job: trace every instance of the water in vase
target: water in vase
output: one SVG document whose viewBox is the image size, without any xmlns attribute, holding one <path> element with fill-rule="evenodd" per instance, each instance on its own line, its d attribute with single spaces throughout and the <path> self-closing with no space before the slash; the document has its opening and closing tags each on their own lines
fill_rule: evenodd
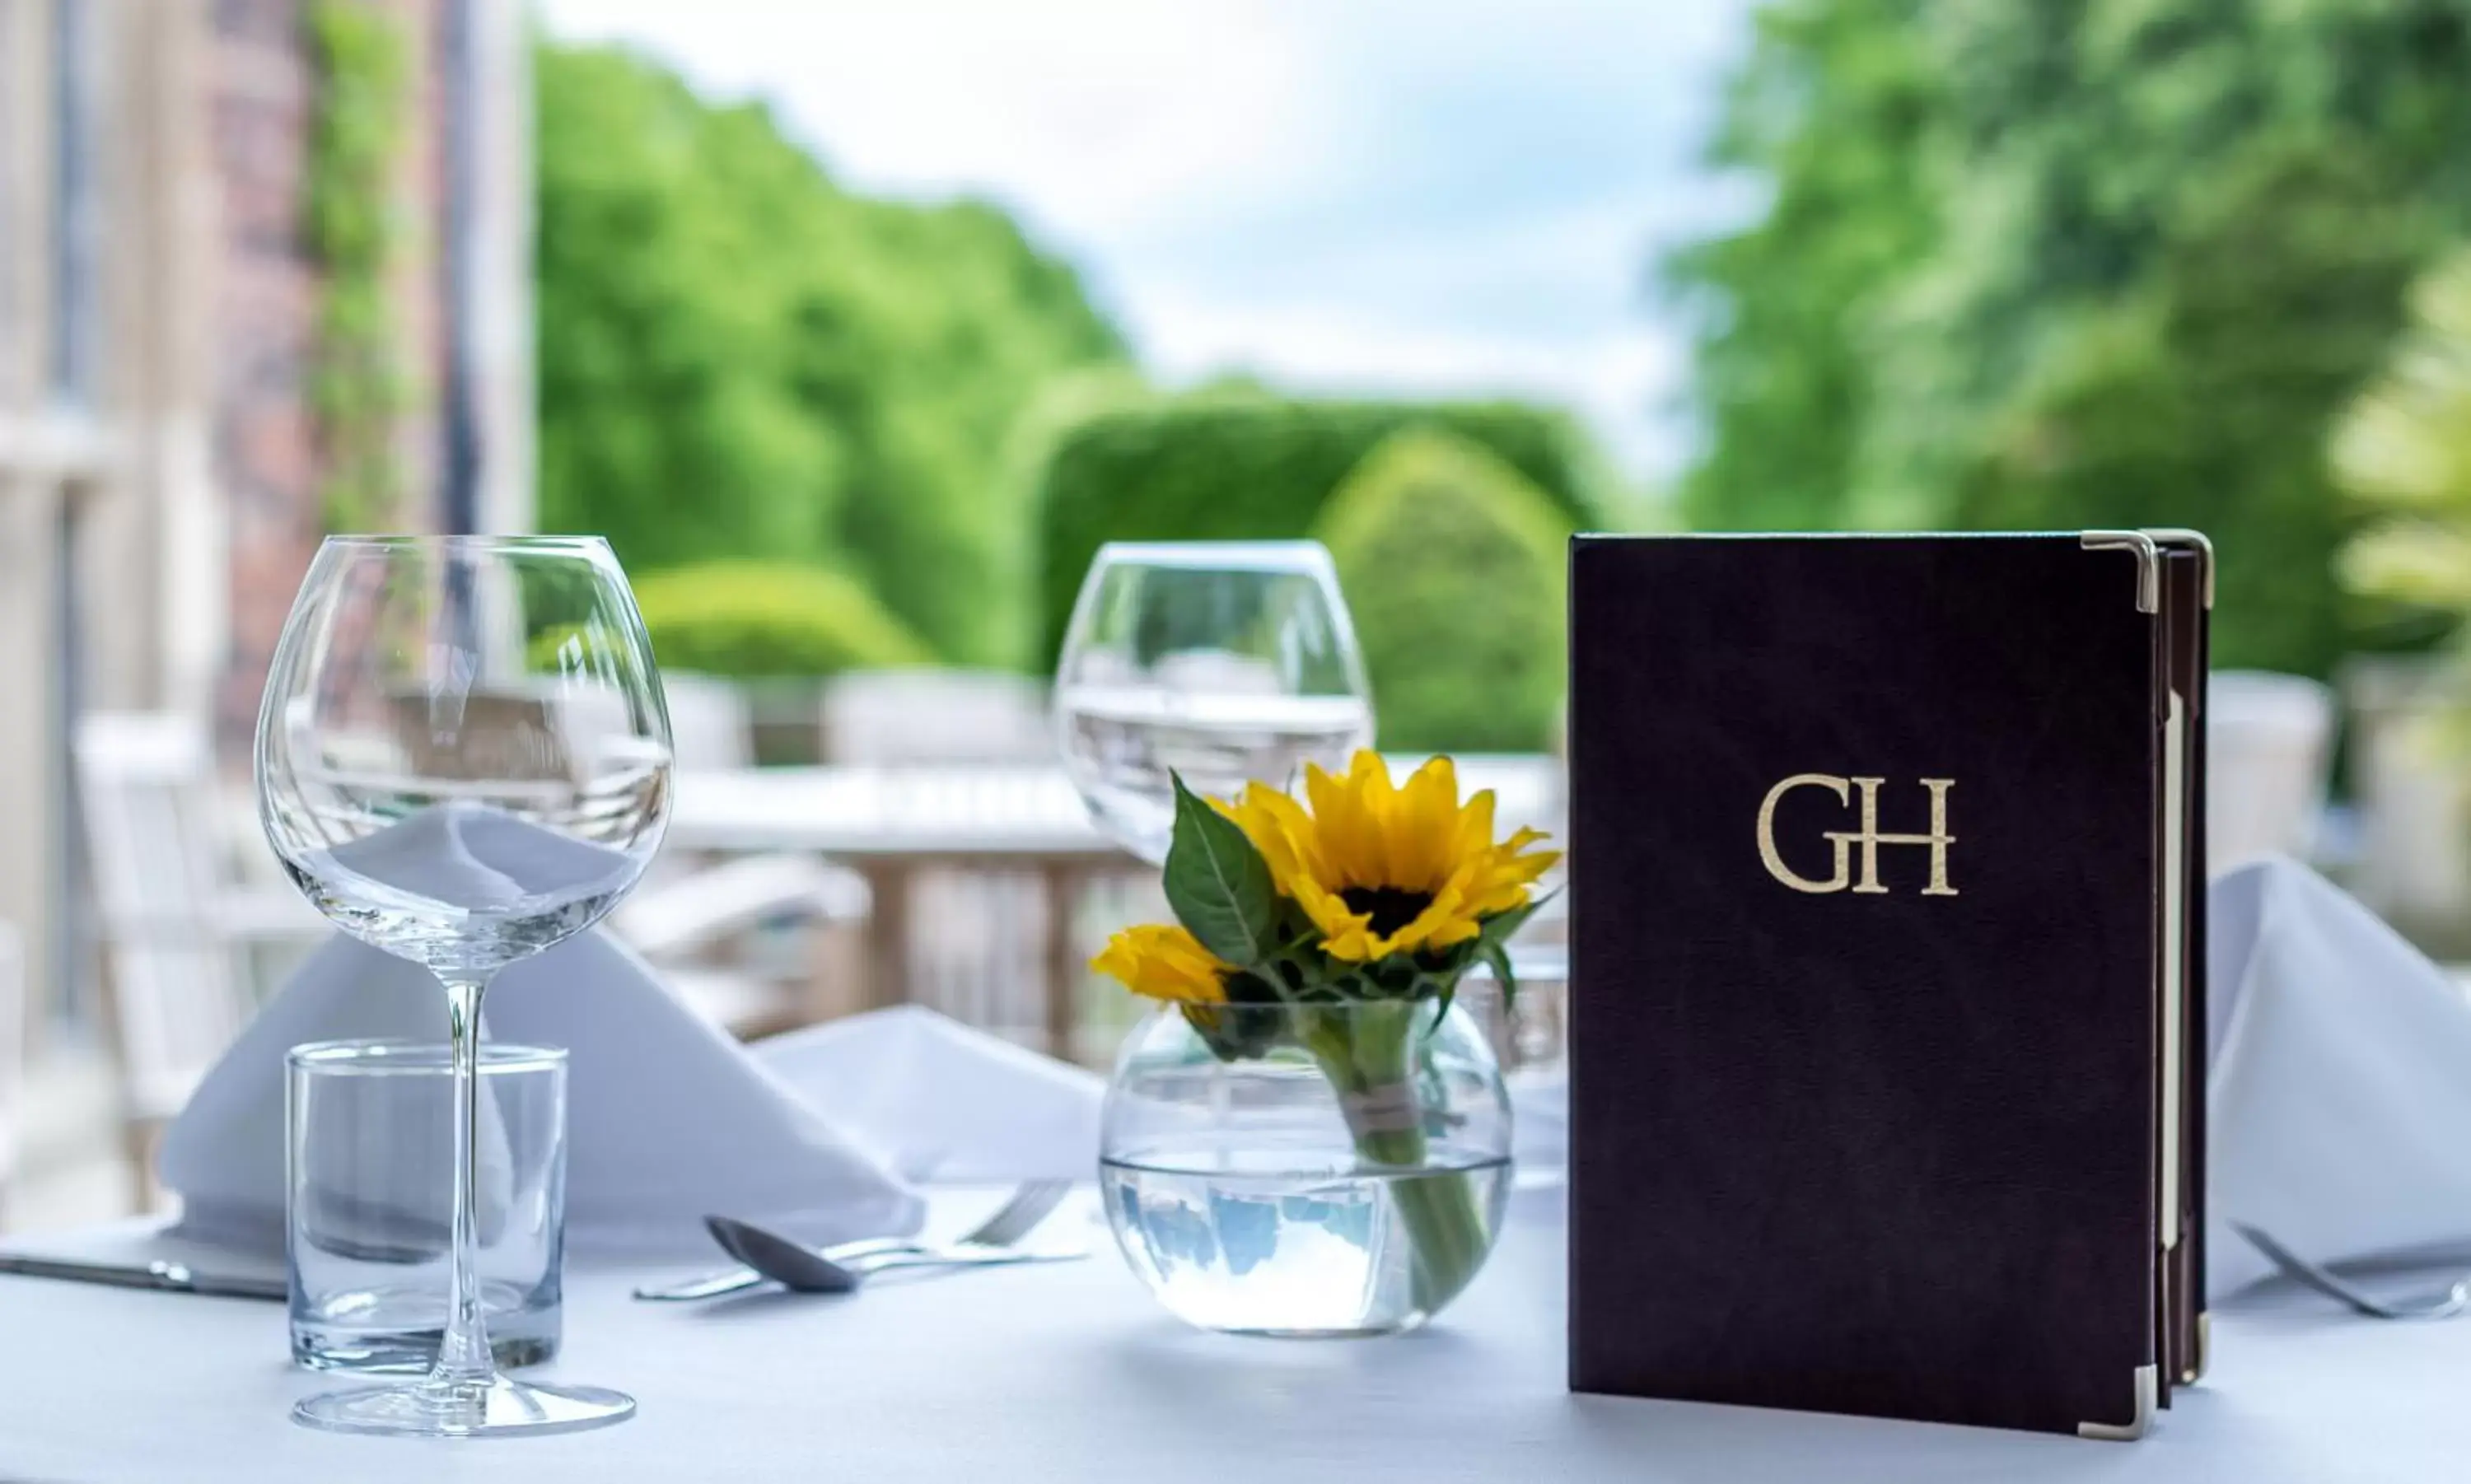
<svg viewBox="0 0 2471 1484">
<path fill-rule="evenodd" d="M 1399 1212 L 1398 1189 L 1403 1182 L 1463 1181 L 1488 1240 L 1500 1226 L 1511 1181 L 1510 1161 L 1434 1151 L 1432 1170 L 1416 1172 L 1354 1169 L 1352 1154 L 1331 1154 L 1327 1174 L 1299 1172 L 1292 1162 L 1284 1168 L 1208 1167 L 1224 1162 L 1215 1154 L 1188 1160 L 1168 1156 L 1102 1161 L 1101 1183 L 1110 1221 L 1126 1255 L 1167 1307 L 1190 1323 L 1212 1330 L 1269 1334 L 1328 1335 L 1389 1332 L 1420 1323 L 1452 1295 L 1417 1293 L 1413 1243 Z"/>
</svg>

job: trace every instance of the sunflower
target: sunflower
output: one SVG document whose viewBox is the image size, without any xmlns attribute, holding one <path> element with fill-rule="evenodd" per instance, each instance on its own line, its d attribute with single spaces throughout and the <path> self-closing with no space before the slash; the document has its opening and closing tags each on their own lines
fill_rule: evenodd
<svg viewBox="0 0 2471 1484">
<path fill-rule="evenodd" d="M 1169 925 L 1144 925 L 1126 928 L 1112 936 L 1104 950 L 1091 961 L 1091 968 L 1118 978 L 1131 991 L 1156 1000 L 1191 1004 L 1216 1004 L 1227 1000 L 1226 979 L 1236 970 L 1214 956 L 1185 927 Z"/>
<path fill-rule="evenodd" d="M 1306 791 L 1311 811 L 1284 793 L 1255 782 L 1237 804 L 1221 808 L 1241 827 L 1268 864 L 1278 890 L 1294 901 L 1323 933 L 1327 953 L 1339 959 L 1369 963 L 1396 954 L 1446 950 L 1478 936 L 1484 920 L 1526 904 L 1530 885 L 1561 857 L 1529 849 L 1545 836 L 1525 828 L 1498 842 L 1493 837 L 1494 796 L 1485 789 L 1461 804 L 1453 764 L 1447 757 L 1433 758 L 1397 788 L 1382 758 L 1367 749 L 1356 753 L 1343 777 L 1307 765 Z"/>
</svg>

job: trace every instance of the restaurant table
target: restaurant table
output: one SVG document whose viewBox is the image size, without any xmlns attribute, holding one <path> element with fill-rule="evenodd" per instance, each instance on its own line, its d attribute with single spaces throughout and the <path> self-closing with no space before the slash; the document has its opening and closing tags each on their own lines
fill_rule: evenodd
<svg viewBox="0 0 2471 1484">
<path fill-rule="evenodd" d="M 832 857 L 865 876 L 871 895 L 868 935 L 869 1002 L 878 1005 L 906 1002 L 912 885 L 926 870 L 1027 872 L 1040 878 L 1051 962 L 1046 966 L 1049 1049 L 1062 1055 L 1071 1044 L 1074 1004 L 1063 988 L 1078 983 L 1085 956 L 1071 920 L 1083 887 L 1105 871 L 1142 868 L 1092 822 L 1076 789 L 1059 765 L 1025 764 L 788 767 L 682 772 L 666 838 L 672 849 L 716 853 L 809 851 Z M 1457 759 L 1463 789 L 1494 789 L 1502 826 L 1549 825 L 1559 776 L 1551 758 L 1493 754 Z M 1394 771 L 1420 760 L 1394 758 Z"/>
<path fill-rule="evenodd" d="M 289 1422 L 294 1399 L 348 1379 L 289 1367 L 279 1306 L 0 1278 L 0 1479 L 126 1483 L 445 1481 L 861 1481 L 865 1484 L 1188 1484 L 1374 1480 L 1687 1484 L 2136 1481 L 2310 1484 L 2460 1479 L 2471 1466 L 2471 1323 L 2377 1324 L 2293 1294 L 2216 1315 L 2215 1372 L 2137 1444 L 1570 1394 L 1564 1387 L 1563 1234 L 1557 1190 L 1521 1190 L 1496 1257 L 1459 1303 L 1425 1331 L 1390 1339 L 1319 1342 L 1214 1336 L 1184 1328 L 1156 1307 L 1106 1244 L 1088 1261 L 879 1284 L 844 1299 L 761 1295 L 698 1306 L 642 1305 L 624 1296 L 636 1274 L 570 1272 L 565 1355 L 538 1376 L 623 1387 L 640 1400 L 639 1416 L 606 1430 L 541 1438 L 456 1442 L 332 1436 Z"/>
<path fill-rule="evenodd" d="M 866 1003 L 876 1007 L 907 1002 L 913 887 L 926 871 L 1026 872 L 1039 878 L 1048 961 L 1043 966 L 1046 1031 L 1049 1052 L 1069 1057 L 1075 1030 L 1071 987 L 1079 981 L 1083 954 L 1072 921 L 1084 887 L 1105 870 L 1131 868 L 1134 860 L 1092 825 L 1074 789 L 1059 766 L 954 765 L 927 766 L 818 766 L 681 773 L 667 839 L 671 848 L 717 853 L 802 851 L 830 856 L 865 878 L 870 904 L 866 926 Z"/>
</svg>

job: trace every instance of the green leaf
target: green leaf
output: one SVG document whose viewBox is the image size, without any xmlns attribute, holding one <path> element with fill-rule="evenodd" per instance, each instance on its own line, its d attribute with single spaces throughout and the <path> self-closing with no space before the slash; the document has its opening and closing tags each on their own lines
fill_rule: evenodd
<svg viewBox="0 0 2471 1484">
<path fill-rule="evenodd" d="M 1552 894 L 1534 899 L 1522 906 L 1488 918 L 1480 924 L 1477 941 L 1479 954 L 1490 948 L 1503 948 L 1550 899 Z"/>
<path fill-rule="evenodd" d="M 1551 897 L 1547 895 L 1530 900 L 1527 904 L 1486 919 L 1481 925 L 1478 936 L 1474 941 L 1474 955 L 1491 965 L 1501 987 L 1503 1007 L 1505 1014 L 1515 1003 L 1518 987 L 1508 952 L 1508 944 L 1517 933 Z"/>
<path fill-rule="evenodd" d="M 1503 1007 L 1506 1012 L 1514 1005 L 1518 990 L 1516 975 L 1506 949 L 1503 945 L 1488 943 L 1480 949 L 1480 954 L 1492 968 L 1502 992 Z"/>
<path fill-rule="evenodd" d="M 1173 777 L 1177 813 L 1164 874 L 1165 893 L 1176 917 L 1211 953 L 1238 967 L 1254 969 L 1276 952 L 1279 900 L 1265 860 L 1240 828 L 1186 787 L 1180 777 Z"/>
</svg>

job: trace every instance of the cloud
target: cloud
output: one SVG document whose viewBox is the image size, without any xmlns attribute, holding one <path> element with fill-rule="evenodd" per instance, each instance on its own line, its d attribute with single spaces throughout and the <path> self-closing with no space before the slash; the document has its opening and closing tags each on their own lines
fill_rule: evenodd
<svg viewBox="0 0 2471 1484">
<path fill-rule="evenodd" d="M 769 98 L 794 129 L 846 177 L 873 188 L 910 193 L 990 192 L 1067 237 L 1106 239 L 1258 190 L 1274 195 L 1293 154 L 1309 147 L 1314 103 L 1330 95 L 1328 82 L 1306 75 L 1314 58 L 1272 10 L 1229 5 L 1160 5 L 1151 0 L 1080 0 L 1061 6 L 967 0 L 801 4 L 741 0 L 549 0 L 544 16 L 558 35 L 637 41 L 712 90 Z"/>
<path fill-rule="evenodd" d="M 841 177 L 865 189 L 919 196 L 984 194 L 1017 211 L 1039 239 L 1074 259 L 1156 372 L 1177 381 L 1238 366 L 1294 386 L 1366 393 L 1507 392 L 1549 397 L 1581 411 L 1626 465 L 1654 477 L 1678 464 L 1685 438 L 1669 410 L 1685 363 L 1682 324 L 1644 291 L 1652 253 L 1721 215 L 1724 191 L 1694 165 L 1724 59 L 1739 39 L 1747 0 L 1665 5 L 1644 0 L 923 0 L 795 4 L 737 0 L 546 0 L 545 21 L 559 35 L 625 38 L 668 59 L 708 91 L 764 96 Z"/>
</svg>

